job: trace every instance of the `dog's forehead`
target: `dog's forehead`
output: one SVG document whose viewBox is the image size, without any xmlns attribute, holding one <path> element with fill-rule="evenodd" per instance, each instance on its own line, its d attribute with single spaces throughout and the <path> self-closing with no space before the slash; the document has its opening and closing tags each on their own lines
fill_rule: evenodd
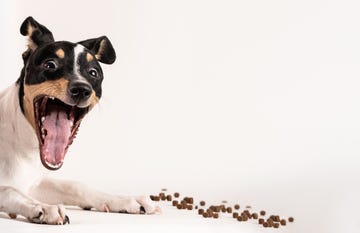
<svg viewBox="0 0 360 233">
<path fill-rule="evenodd" d="M 48 44 L 47 44 L 37 49 L 36 54 L 36 60 L 42 60 L 46 58 L 52 57 L 56 57 L 62 59 L 69 59 L 69 58 L 77 60 L 80 56 L 82 53 L 86 54 L 86 58 L 90 61 L 91 60 L 87 58 L 93 57 L 93 56 L 89 50 L 85 47 L 83 45 L 70 42 L 66 41 L 60 41 Z"/>
</svg>

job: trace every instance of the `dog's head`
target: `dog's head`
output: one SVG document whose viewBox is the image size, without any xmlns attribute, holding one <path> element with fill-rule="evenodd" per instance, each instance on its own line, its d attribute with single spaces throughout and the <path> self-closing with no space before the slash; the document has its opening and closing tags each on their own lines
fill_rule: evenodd
<svg viewBox="0 0 360 233">
<path fill-rule="evenodd" d="M 62 166 L 65 155 L 77 132 L 80 124 L 85 115 L 96 105 L 101 96 L 101 85 L 103 78 L 103 73 L 99 63 L 112 64 L 116 57 L 115 52 L 108 38 L 104 36 L 75 43 L 64 41 L 59 41 L 55 42 L 52 33 L 44 26 L 35 21 L 32 17 L 28 17 L 21 26 L 20 30 L 21 34 L 28 37 L 29 42 L 27 51 L 23 52 L 24 67 L 18 82 L 20 86 L 20 91 L 19 95 L 21 108 L 26 118 L 35 130 L 38 137 L 41 161 L 46 168 L 53 170 L 59 169 Z"/>
</svg>

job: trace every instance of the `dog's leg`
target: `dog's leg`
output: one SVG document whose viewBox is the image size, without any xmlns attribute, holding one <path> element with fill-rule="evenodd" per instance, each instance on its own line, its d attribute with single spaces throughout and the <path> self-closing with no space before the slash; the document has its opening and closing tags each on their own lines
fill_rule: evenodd
<svg viewBox="0 0 360 233">
<path fill-rule="evenodd" d="M 62 203 L 60 204 L 78 206 L 84 209 L 89 209 L 94 208 L 99 211 L 110 212 L 130 213 L 135 214 L 149 214 L 160 213 L 160 207 L 154 205 L 150 198 L 144 196 L 136 197 L 125 197 L 114 195 L 112 195 L 97 191 L 77 182 L 68 181 L 46 178 L 37 186 L 30 191 L 30 195 L 35 198 L 49 204 Z"/>
<path fill-rule="evenodd" d="M 0 186 L 0 212 L 6 212 L 12 218 L 16 218 L 17 215 L 21 215 L 28 218 L 32 222 L 36 223 L 57 224 L 62 224 L 69 223 L 69 219 L 65 214 L 65 208 L 61 205 L 50 205 L 41 203 L 32 199 L 16 189 L 8 186 Z"/>
</svg>

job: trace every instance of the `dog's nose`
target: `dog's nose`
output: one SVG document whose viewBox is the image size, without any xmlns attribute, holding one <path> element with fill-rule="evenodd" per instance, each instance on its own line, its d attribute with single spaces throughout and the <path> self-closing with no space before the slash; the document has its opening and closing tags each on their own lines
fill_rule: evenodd
<svg viewBox="0 0 360 233">
<path fill-rule="evenodd" d="M 78 81 L 70 83 L 69 87 L 68 91 L 69 90 L 70 97 L 76 102 L 85 101 L 91 96 L 92 90 L 91 86 L 87 83 L 85 82 Z"/>
</svg>

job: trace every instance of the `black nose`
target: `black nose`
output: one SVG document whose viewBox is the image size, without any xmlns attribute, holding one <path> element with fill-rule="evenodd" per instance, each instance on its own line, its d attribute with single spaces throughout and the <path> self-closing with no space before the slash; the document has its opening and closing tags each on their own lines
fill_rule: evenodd
<svg viewBox="0 0 360 233">
<path fill-rule="evenodd" d="M 92 88 L 91 87 L 88 83 L 79 81 L 74 81 L 76 82 L 71 82 L 69 85 L 69 92 L 70 96 L 74 101 L 78 102 L 82 101 L 86 101 L 90 96 L 92 92 Z"/>
</svg>

